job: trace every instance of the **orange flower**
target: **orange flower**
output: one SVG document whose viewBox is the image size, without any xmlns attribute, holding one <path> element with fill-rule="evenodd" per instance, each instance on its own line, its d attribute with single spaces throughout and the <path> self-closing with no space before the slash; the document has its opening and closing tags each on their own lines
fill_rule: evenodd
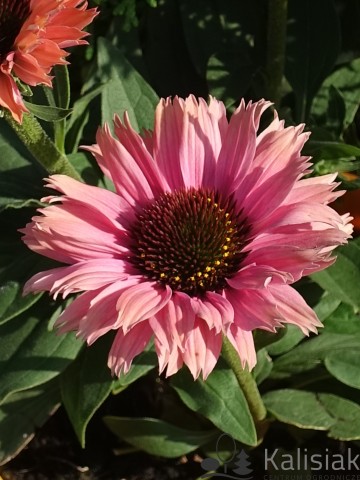
<svg viewBox="0 0 360 480">
<path fill-rule="evenodd" d="M 48 75 L 55 64 L 68 64 L 65 58 L 68 54 L 63 48 L 87 43 L 84 39 L 88 34 L 82 31 L 93 19 L 98 14 L 95 8 L 87 10 L 87 2 L 83 0 L 2 0 L 0 6 L 0 106 L 9 110 L 15 120 L 21 123 L 23 113 L 28 111 L 23 102 L 17 83 L 17 79 L 26 84 L 33 86 L 40 84 L 52 86 L 52 77 Z"/>
</svg>

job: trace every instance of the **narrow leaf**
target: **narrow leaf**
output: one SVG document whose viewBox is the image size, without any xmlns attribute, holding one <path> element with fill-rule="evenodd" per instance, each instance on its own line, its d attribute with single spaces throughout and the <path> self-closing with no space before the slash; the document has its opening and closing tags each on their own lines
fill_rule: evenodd
<svg viewBox="0 0 360 480">
<path fill-rule="evenodd" d="M 108 428 L 121 439 L 142 450 L 150 454 L 170 458 L 174 458 L 188 453 L 207 443 L 218 434 L 217 430 L 194 431 L 190 430 L 186 430 L 160 420 L 152 418 L 128 418 L 124 417 L 106 416 L 104 421 Z"/>
<path fill-rule="evenodd" d="M 70 109 L 66 109 L 52 106 L 42 105 L 36 105 L 25 101 L 26 106 L 29 110 L 34 115 L 42 120 L 49 122 L 56 122 L 62 120 L 71 114 L 72 110 Z"/>
<path fill-rule="evenodd" d="M 86 348 L 66 370 L 61 377 L 61 389 L 62 397 L 66 411 L 77 435 L 82 447 L 85 447 L 85 436 L 86 428 L 90 420 L 96 411 L 110 394 L 113 381 L 109 368 L 107 366 L 107 358 L 113 338 L 107 336 L 98 340 L 93 346 Z"/>
</svg>

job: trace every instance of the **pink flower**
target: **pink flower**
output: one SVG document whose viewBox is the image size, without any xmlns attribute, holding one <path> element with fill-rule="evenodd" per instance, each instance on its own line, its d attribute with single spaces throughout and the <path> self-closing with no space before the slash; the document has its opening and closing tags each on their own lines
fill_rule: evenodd
<svg viewBox="0 0 360 480">
<path fill-rule="evenodd" d="M 68 54 L 63 48 L 88 43 L 83 39 L 87 34 L 81 30 L 90 23 L 97 14 L 96 9 L 87 10 L 87 2 L 83 0 L 2 0 L 0 6 L 0 106 L 9 110 L 15 120 L 21 123 L 23 113 L 28 111 L 23 101 L 14 77 L 26 84 L 33 86 L 40 84 L 51 86 L 53 81 L 49 74 L 53 66 L 57 64 L 68 64 L 65 58 Z"/>
<path fill-rule="evenodd" d="M 36 274 L 26 284 L 24 293 L 48 290 L 53 296 L 82 292 L 62 313 L 56 323 L 62 333 L 73 330 L 90 344 L 111 330 L 117 331 L 109 356 L 108 365 L 116 376 L 129 370 L 133 359 L 154 338 L 160 370 L 172 376 L 185 362 L 195 379 L 201 373 L 205 379 L 215 366 L 222 346 L 222 335 L 226 335 L 237 351 L 243 366 L 254 367 L 256 359 L 252 330 L 263 329 L 273 332 L 284 323 L 296 324 L 305 334 L 316 332 L 321 323 L 300 295 L 290 285 L 305 275 L 324 269 L 334 262 L 333 248 L 346 242 L 352 231 L 348 215 L 341 216 L 327 205 L 343 192 L 333 192 L 335 175 L 302 179 L 309 170 L 309 161 L 300 152 L 309 135 L 303 132 L 304 125 L 286 128 L 277 116 L 265 130 L 258 134 L 259 121 L 269 102 L 241 103 L 228 123 L 223 103 L 211 98 L 209 105 L 191 96 L 186 99 L 161 100 L 156 110 L 154 132 L 140 135 L 133 130 L 125 113 L 124 122 L 115 117 L 115 139 L 106 125 L 97 132 L 97 145 L 89 147 L 105 175 L 114 182 L 116 193 L 84 184 L 62 175 L 50 176 L 47 186 L 63 194 L 42 199 L 50 205 L 42 209 L 23 230 L 23 240 L 32 250 L 69 265 Z"/>
</svg>

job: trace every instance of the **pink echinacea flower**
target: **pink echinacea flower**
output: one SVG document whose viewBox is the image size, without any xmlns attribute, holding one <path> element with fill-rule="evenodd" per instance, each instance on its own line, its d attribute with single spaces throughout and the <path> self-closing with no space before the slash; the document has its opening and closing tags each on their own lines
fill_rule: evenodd
<svg viewBox="0 0 360 480">
<path fill-rule="evenodd" d="M 254 368 L 256 357 L 252 331 L 256 329 L 274 330 L 286 323 L 297 325 L 304 333 L 315 332 L 321 324 L 316 315 L 291 284 L 304 276 L 323 269 L 333 263 L 332 251 L 338 245 L 346 243 L 352 231 L 349 214 L 341 216 L 327 205 L 343 193 L 334 191 L 336 175 L 305 178 L 311 164 L 300 152 L 309 135 L 303 132 L 304 125 L 286 128 L 276 115 L 268 127 L 258 133 L 260 119 L 269 102 L 241 103 L 228 122 L 223 103 L 212 98 L 208 104 L 191 96 L 186 99 L 161 100 L 156 110 L 154 131 L 140 135 L 133 130 L 126 114 L 123 121 L 115 117 L 115 139 L 106 125 L 97 131 L 97 144 L 89 148 L 105 175 L 114 182 L 116 193 L 82 183 L 63 175 L 52 175 L 46 185 L 62 194 L 43 198 L 47 203 L 23 230 L 25 243 L 34 251 L 69 265 L 36 274 L 25 284 L 25 293 L 48 291 L 54 296 L 82 292 L 62 313 L 55 324 L 61 332 L 75 331 L 90 344 L 111 330 L 117 330 L 107 363 L 115 375 L 129 371 L 133 358 L 154 338 L 160 370 L 171 376 L 185 363 L 194 377 L 207 377 L 217 363 L 224 334 L 236 349 L 244 367 Z"/>
<path fill-rule="evenodd" d="M 52 78 L 48 75 L 54 65 L 69 63 L 64 59 L 68 54 L 64 48 L 88 43 L 82 39 L 88 34 L 81 30 L 90 23 L 97 14 L 96 8 L 87 10 L 87 2 L 83 0 L 1 0 L 0 6 L 0 106 L 9 110 L 16 121 L 21 124 L 23 113 L 28 111 L 23 101 L 15 79 L 19 79 L 23 83 L 32 86 L 43 84 L 47 86 L 52 86 Z"/>
</svg>

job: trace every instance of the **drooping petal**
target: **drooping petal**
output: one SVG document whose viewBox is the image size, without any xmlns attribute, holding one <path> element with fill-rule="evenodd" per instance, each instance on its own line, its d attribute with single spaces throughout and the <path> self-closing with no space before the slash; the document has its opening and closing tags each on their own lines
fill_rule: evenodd
<svg viewBox="0 0 360 480">
<path fill-rule="evenodd" d="M 89 209 L 84 206 L 75 202 L 66 202 L 62 205 L 52 205 L 38 211 L 43 215 L 33 216 L 33 221 L 20 231 L 24 235 L 22 239 L 32 250 L 53 259 L 71 264 L 83 260 L 107 258 L 121 258 L 128 250 L 126 246 L 127 242 L 126 233 L 117 228 L 98 210 L 96 215 L 93 208 Z"/>
<path fill-rule="evenodd" d="M 244 330 L 240 327 L 235 324 L 231 326 L 227 336 L 233 346 L 236 350 L 240 358 L 243 369 L 247 368 L 251 371 L 256 364 L 257 360 L 254 342 L 252 331 Z"/>
<path fill-rule="evenodd" d="M 33 292 L 49 291 L 55 298 L 61 293 L 63 298 L 72 293 L 77 293 L 81 291 L 85 291 L 96 290 L 117 281 L 126 279 L 130 274 L 126 272 L 127 266 L 121 259 L 95 259 L 83 262 L 78 262 L 74 265 L 66 267 L 59 267 L 36 274 L 27 281 L 24 287 L 24 295 Z"/>
<path fill-rule="evenodd" d="M 166 367 L 166 377 L 175 373 L 181 368 L 183 362 L 182 355 L 186 347 L 186 340 L 193 329 L 195 317 L 190 301 L 190 299 L 187 295 L 180 292 L 174 292 L 171 300 L 153 317 L 149 319 L 149 323 L 153 330 L 155 338 L 155 345 L 158 356 L 160 374 Z"/>
<path fill-rule="evenodd" d="M 85 339 L 90 345 L 101 336 L 113 329 L 116 328 L 117 312 L 116 306 L 118 299 L 122 292 L 140 281 L 136 276 L 123 280 L 117 281 L 103 288 L 93 291 L 86 292 L 75 299 L 64 311 L 57 320 L 55 324 L 61 333 L 73 330 L 77 330 L 77 336 Z"/>
<path fill-rule="evenodd" d="M 315 313 L 307 304 L 300 294 L 295 289 L 288 285 L 269 285 L 269 291 L 273 297 L 277 308 L 282 317 L 286 319 L 286 322 L 296 325 L 301 329 L 303 333 L 307 335 L 311 332 L 317 333 L 317 328 L 323 326 Z"/>
<path fill-rule="evenodd" d="M 155 338 L 166 350 L 171 351 L 176 347 L 183 351 L 185 348 L 187 337 L 193 328 L 195 319 L 195 314 L 192 307 L 190 297 L 182 292 L 174 292 L 168 303 L 152 317 L 148 320 L 154 332 Z"/>
<path fill-rule="evenodd" d="M 186 348 L 183 354 L 183 358 L 184 362 L 188 367 L 195 380 L 198 378 L 201 372 L 204 380 L 206 379 L 213 369 L 217 361 L 220 354 L 222 343 L 222 337 L 221 333 L 216 333 L 215 329 L 209 329 L 205 321 L 199 318 L 195 320 L 194 328 L 188 336 Z"/>
<path fill-rule="evenodd" d="M 265 287 L 272 281 L 284 283 L 290 283 L 293 281 L 293 277 L 286 270 L 282 271 L 280 269 L 276 269 L 266 263 L 257 262 L 261 264 L 251 263 L 243 268 L 231 278 L 227 279 L 227 283 L 232 287 L 236 289 L 256 289 Z M 257 260 L 259 259 L 255 256 Z"/>
<path fill-rule="evenodd" d="M 214 292 L 207 292 L 204 298 L 194 297 L 191 300 L 192 307 L 196 316 L 203 319 L 207 324 L 209 329 L 215 329 L 216 333 L 226 332 L 229 326 L 234 320 L 234 311 L 230 302 L 222 296 Z"/>
<path fill-rule="evenodd" d="M 282 326 L 281 322 L 285 320 L 276 308 L 276 303 L 267 288 L 252 290 L 241 289 L 241 290 L 229 289 L 225 290 L 225 295 L 228 301 L 232 304 L 234 311 L 234 324 L 241 328 L 242 330 L 251 331 L 259 328 L 273 332 L 275 332 L 275 329 Z"/>
<path fill-rule="evenodd" d="M 122 329 L 119 329 L 117 333 L 109 353 L 108 362 L 108 367 L 110 368 L 113 375 L 119 376 L 123 373 L 126 374 L 130 369 L 133 359 L 145 349 L 151 338 L 152 334 L 152 329 L 147 322 L 133 326 L 125 335 Z"/>
<path fill-rule="evenodd" d="M 126 290 L 120 295 L 117 303 L 118 317 L 116 324 L 117 328 L 121 327 L 125 333 L 131 329 L 136 324 L 153 316 L 169 302 L 172 294 L 170 287 L 166 286 L 164 287 L 160 286 L 155 282 L 143 282 Z"/>
</svg>

